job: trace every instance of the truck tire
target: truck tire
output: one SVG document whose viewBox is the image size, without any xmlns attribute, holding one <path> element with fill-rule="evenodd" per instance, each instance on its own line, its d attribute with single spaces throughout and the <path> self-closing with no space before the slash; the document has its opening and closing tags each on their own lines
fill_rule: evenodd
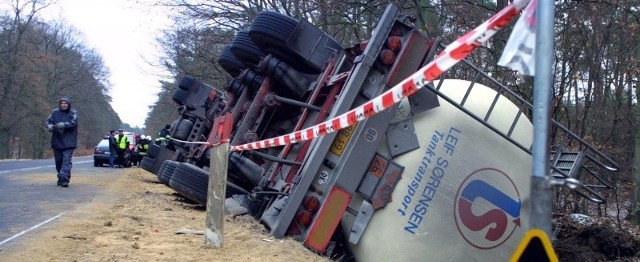
<svg viewBox="0 0 640 262">
<path fill-rule="evenodd" d="M 163 172 L 166 167 L 164 163 L 165 162 L 163 162 L 158 170 L 157 174 L 156 175 L 159 179 L 160 174 Z"/>
<path fill-rule="evenodd" d="M 248 30 L 243 30 L 238 32 L 230 45 L 230 50 L 237 59 L 244 64 L 247 68 L 255 68 L 261 60 L 265 55 L 261 50 L 256 47 L 249 36 Z"/>
<path fill-rule="evenodd" d="M 249 35 L 255 45 L 265 53 L 269 53 L 288 64 L 293 68 L 302 73 L 315 74 L 320 73 L 324 64 L 330 57 L 333 54 L 329 52 L 314 52 L 306 58 L 299 54 L 298 50 L 293 49 L 287 45 L 287 41 L 292 37 L 299 23 L 297 19 L 272 11 L 263 11 L 257 15 L 252 25 L 249 30 Z M 325 33 L 325 37 L 321 39 L 304 39 L 305 42 L 324 42 L 321 47 L 328 47 L 334 49 L 342 49 L 339 44 Z"/>
<path fill-rule="evenodd" d="M 185 76 L 184 78 L 183 76 L 178 86 L 181 89 L 187 91 L 189 91 L 195 86 L 196 80 L 188 76 Z"/>
<path fill-rule="evenodd" d="M 234 79 L 229 82 L 229 83 L 225 88 L 225 90 L 233 94 L 238 97 L 242 94 L 240 93 L 247 87 L 239 80 L 234 78 Z"/>
<path fill-rule="evenodd" d="M 171 177 L 172 177 L 175 171 L 176 167 L 180 165 L 182 163 L 177 161 L 171 160 L 166 160 L 162 165 L 158 173 L 158 179 L 163 183 L 167 185 L 169 185 Z"/>
<path fill-rule="evenodd" d="M 305 62 L 301 63 L 299 62 L 304 59 L 300 57 L 291 57 L 293 53 L 286 46 L 286 41 L 294 30 L 298 23 L 298 20 L 288 16 L 272 11 L 264 11 L 259 13 L 251 26 L 249 30 L 249 35 L 253 42 L 259 48 L 265 53 L 269 53 L 275 56 L 279 59 L 299 69 L 301 67 L 308 67 Z"/>
<path fill-rule="evenodd" d="M 226 45 L 222 50 L 219 57 L 218 62 L 222 68 L 234 78 L 238 76 L 242 71 L 246 69 L 246 66 L 239 61 L 234 55 L 231 51 L 230 45 Z"/>
<path fill-rule="evenodd" d="M 160 152 L 161 148 L 159 145 L 154 144 L 150 144 L 147 152 L 147 156 L 144 158 L 155 158 L 158 154 Z"/>
<path fill-rule="evenodd" d="M 179 122 L 174 133 L 173 132 L 173 137 L 176 139 L 186 141 L 190 133 L 193 126 L 193 122 L 191 120 L 187 119 L 183 119 L 183 120 Z"/>
<path fill-rule="evenodd" d="M 179 89 L 175 91 L 173 96 L 172 99 L 175 103 L 181 106 L 185 104 L 189 96 L 189 92 L 182 89 Z"/>
<path fill-rule="evenodd" d="M 200 204 L 206 204 L 209 177 L 208 176 L 208 172 L 193 165 L 186 163 L 182 163 L 175 168 L 174 172 L 169 181 L 169 186 L 184 197 Z"/>
<path fill-rule="evenodd" d="M 140 164 L 141 167 L 145 170 L 151 172 L 154 161 L 154 160 L 155 159 L 144 156 Z"/>
</svg>

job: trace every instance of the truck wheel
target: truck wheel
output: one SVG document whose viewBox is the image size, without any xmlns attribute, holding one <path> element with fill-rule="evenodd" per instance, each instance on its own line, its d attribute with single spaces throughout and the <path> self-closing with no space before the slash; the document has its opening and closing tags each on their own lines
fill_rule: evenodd
<svg viewBox="0 0 640 262">
<path fill-rule="evenodd" d="M 151 172 L 153 166 L 154 160 L 153 158 L 145 157 L 141 160 L 140 166 L 145 170 Z"/>
<path fill-rule="evenodd" d="M 271 11 L 263 11 L 257 15 L 252 25 L 249 30 L 249 35 L 257 47 L 266 53 L 270 53 L 280 60 L 285 62 L 298 71 L 303 73 L 316 74 L 320 73 L 325 62 L 330 58 L 333 53 L 325 50 L 311 52 L 305 59 L 300 53 L 308 50 L 298 50 L 287 45 L 287 41 L 292 38 L 295 30 L 299 23 L 298 20 L 283 14 Z M 325 33 L 320 39 L 299 39 L 303 41 L 310 43 L 323 42 L 318 44 L 317 48 L 323 49 L 340 50 L 342 49 L 339 44 Z"/>
<path fill-rule="evenodd" d="M 101 163 L 97 162 L 99 161 L 94 160 L 94 167 L 98 167 L 101 166 Z"/>
<path fill-rule="evenodd" d="M 234 78 L 238 76 L 242 71 L 246 69 L 246 66 L 239 61 L 234 55 L 231 51 L 230 45 L 226 45 L 222 50 L 219 57 L 218 62 L 222 68 Z"/>
<path fill-rule="evenodd" d="M 171 177 L 172 177 L 175 171 L 176 167 L 180 165 L 182 163 L 177 161 L 171 160 L 166 160 L 162 165 L 158 173 L 158 179 L 163 183 L 167 185 L 169 185 Z"/>
<path fill-rule="evenodd" d="M 233 78 L 225 88 L 225 90 L 230 92 L 238 97 L 242 94 L 241 93 L 246 87 L 240 80 Z"/>
<path fill-rule="evenodd" d="M 199 204 L 206 204 L 209 177 L 206 171 L 188 163 L 182 163 L 176 167 L 173 174 L 170 179 L 169 184 L 170 187 L 183 196 Z"/>
<path fill-rule="evenodd" d="M 261 50 L 256 47 L 249 36 L 248 30 L 242 30 L 237 33 L 233 41 L 230 45 L 230 50 L 236 58 L 242 62 L 246 67 L 251 68 L 255 68 L 261 60 L 265 55 Z"/>
<path fill-rule="evenodd" d="M 158 154 L 160 152 L 161 148 L 159 145 L 155 144 L 150 144 L 147 152 L 147 156 L 144 158 L 155 158 Z"/>
<path fill-rule="evenodd" d="M 176 128 L 175 132 L 173 133 L 173 137 L 179 140 L 183 140 L 183 141 L 187 140 L 193 126 L 193 122 L 188 119 L 182 119 L 184 120 L 180 121 Z"/>
<path fill-rule="evenodd" d="M 190 91 L 191 90 L 194 85 L 195 87 L 196 80 L 190 77 L 186 76 L 182 78 L 178 86 L 181 89 L 186 91 Z"/>
<path fill-rule="evenodd" d="M 188 99 L 189 93 L 189 92 L 182 89 L 179 89 L 175 91 L 173 96 L 172 99 L 175 103 L 181 106 L 185 104 L 187 99 Z"/>
<path fill-rule="evenodd" d="M 306 63 L 299 63 L 304 60 L 286 47 L 286 42 L 297 25 L 298 21 L 291 17 L 272 11 L 263 11 L 257 15 L 257 16 L 249 30 L 249 35 L 253 42 L 259 48 L 266 53 L 270 53 L 279 59 L 291 65 L 300 70 L 303 67 L 308 70 Z"/>
</svg>

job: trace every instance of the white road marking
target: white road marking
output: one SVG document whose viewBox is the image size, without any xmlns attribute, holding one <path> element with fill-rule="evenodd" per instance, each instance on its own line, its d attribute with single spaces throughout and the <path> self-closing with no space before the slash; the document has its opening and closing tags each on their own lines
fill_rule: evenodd
<svg viewBox="0 0 640 262">
<path fill-rule="evenodd" d="M 30 228 L 15 235 L 0 242 L 0 246 L 22 235 L 39 227 L 58 218 L 64 214 L 66 212 L 64 212 L 47 220 Z"/>
<path fill-rule="evenodd" d="M 35 167 L 16 169 L 10 170 L 0 171 L 0 174 L 12 172 L 21 171 L 25 171 L 38 169 L 45 168 L 51 168 L 56 166 L 54 165 L 50 165 L 46 166 Z M 73 162 L 73 164 L 76 164 L 93 162 L 93 160 L 89 160 L 91 161 L 83 161 Z"/>
</svg>

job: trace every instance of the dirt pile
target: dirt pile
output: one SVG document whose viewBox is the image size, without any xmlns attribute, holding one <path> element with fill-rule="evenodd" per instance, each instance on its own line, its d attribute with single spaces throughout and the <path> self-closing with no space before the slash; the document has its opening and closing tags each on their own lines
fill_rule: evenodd
<svg viewBox="0 0 640 262">
<path fill-rule="evenodd" d="M 555 251 L 561 261 L 640 261 L 640 240 L 637 227 L 624 222 L 620 229 L 613 220 L 604 218 L 594 219 L 588 222 L 582 221 L 577 221 L 567 216 L 563 216 L 556 219 L 559 230 L 557 236 L 557 240 L 553 243 Z"/>
</svg>

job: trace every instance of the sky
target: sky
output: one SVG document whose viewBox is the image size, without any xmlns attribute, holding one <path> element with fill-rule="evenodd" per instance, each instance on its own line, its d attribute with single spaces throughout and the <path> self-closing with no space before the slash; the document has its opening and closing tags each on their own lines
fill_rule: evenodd
<svg viewBox="0 0 640 262">
<path fill-rule="evenodd" d="M 133 126 L 143 127 L 150 106 L 157 101 L 157 95 L 160 90 L 160 84 L 158 80 L 164 79 L 169 74 L 160 67 L 150 65 L 148 60 L 157 65 L 160 52 L 155 43 L 155 38 L 161 34 L 161 30 L 168 27 L 170 22 L 166 14 L 162 14 L 158 8 L 140 3 L 148 0 L 58 0 L 56 3 L 42 10 L 44 16 L 52 19 L 65 21 L 83 34 L 83 41 L 86 46 L 95 50 L 101 55 L 104 63 L 110 72 L 109 82 L 111 87 L 109 95 L 113 98 L 111 104 L 123 122 Z"/>
</svg>

